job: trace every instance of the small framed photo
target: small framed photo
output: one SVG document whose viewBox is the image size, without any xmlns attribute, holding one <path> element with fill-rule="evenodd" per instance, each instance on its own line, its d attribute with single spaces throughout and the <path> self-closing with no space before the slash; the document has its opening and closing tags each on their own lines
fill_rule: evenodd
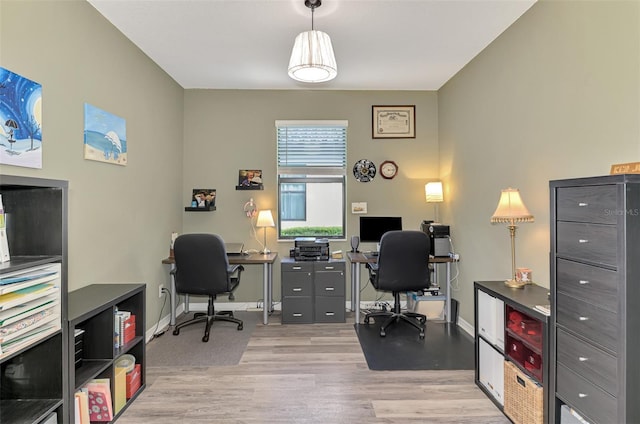
<svg viewBox="0 0 640 424">
<path fill-rule="evenodd" d="M 263 189 L 262 170 L 239 170 L 238 184 L 237 189 Z"/>
<path fill-rule="evenodd" d="M 352 214 L 366 214 L 367 212 L 367 202 L 353 202 L 351 205 L 351 210 Z"/>
<path fill-rule="evenodd" d="M 396 106 L 378 105 L 372 106 L 372 138 L 377 139 L 402 138 L 415 138 L 415 105 Z"/>
<path fill-rule="evenodd" d="M 216 189 L 192 189 L 192 207 L 203 208 L 207 208 L 211 209 L 215 207 L 216 195 Z"/>
</svg>

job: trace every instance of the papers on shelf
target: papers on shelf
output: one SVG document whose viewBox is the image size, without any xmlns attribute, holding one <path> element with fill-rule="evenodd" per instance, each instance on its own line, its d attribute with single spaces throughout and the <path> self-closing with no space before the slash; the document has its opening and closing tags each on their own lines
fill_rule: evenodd
<svg viewBox="0 0 640 424">
<path fill-rule="evenodd" d="M 0 295 L 0 311 L 9 309 L 41 297 L 57 294 L 59 287 L 53 284 L 46 284 L 39 284 L 8 293 Z"/>
<path fill-rule="evenodd" d="M 48 272 L 30 272 L 23 274 L 0 279 L 0 295 L 12 292 L 38 284 L 50 282 L 59 278 L 57 271 L 50 271 Z"/>
</svg>

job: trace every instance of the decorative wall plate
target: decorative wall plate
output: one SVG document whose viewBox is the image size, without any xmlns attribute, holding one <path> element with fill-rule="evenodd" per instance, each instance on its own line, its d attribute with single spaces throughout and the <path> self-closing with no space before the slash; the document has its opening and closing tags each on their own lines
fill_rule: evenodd
<svg viewBox="0 0 640 424">
<path fill-rule="evenodd" d="M 375 177 L 376 173 L 376 167 L 374 163 L 369 160 L 365 159 L 361 159 L 356 162 L 353 168 L 353 174 L 357 181 L 362 182 L 369 182 Z"/>
</svg>

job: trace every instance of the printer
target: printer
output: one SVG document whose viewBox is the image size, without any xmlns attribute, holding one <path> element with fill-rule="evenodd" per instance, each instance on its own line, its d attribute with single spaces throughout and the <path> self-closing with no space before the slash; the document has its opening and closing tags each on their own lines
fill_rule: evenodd
<svg viewBox="0 0 640 424">
<path fill-rule="evenodd" d="M 448 257 L 451 251 L 450 246 L 450 226 L 424 220 L 421 224 L 421 231 L 425 232 L 430 237 L 430 251 L 432 256 L 437 257 Z"/>
<path fill-rule="evenodd" d="M 329 261 L 329 242 L 327 238 L 317 239 L 313 237 L 299 237 L 294 240 L 294 248 L 291 252 L 291 256 L 297 261 Z"/>
</svg>

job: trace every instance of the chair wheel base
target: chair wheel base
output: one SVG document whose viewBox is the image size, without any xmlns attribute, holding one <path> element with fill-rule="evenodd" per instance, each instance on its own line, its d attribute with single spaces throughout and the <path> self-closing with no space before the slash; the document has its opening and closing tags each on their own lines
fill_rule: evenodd
<svg viewBox="0 0 640 424">
<path fill-rule="evenodd" d="M 180 330 L 179 329 L 175 329 L 173 332 L 173 335 L 179 335 Z"/>
</svg>

